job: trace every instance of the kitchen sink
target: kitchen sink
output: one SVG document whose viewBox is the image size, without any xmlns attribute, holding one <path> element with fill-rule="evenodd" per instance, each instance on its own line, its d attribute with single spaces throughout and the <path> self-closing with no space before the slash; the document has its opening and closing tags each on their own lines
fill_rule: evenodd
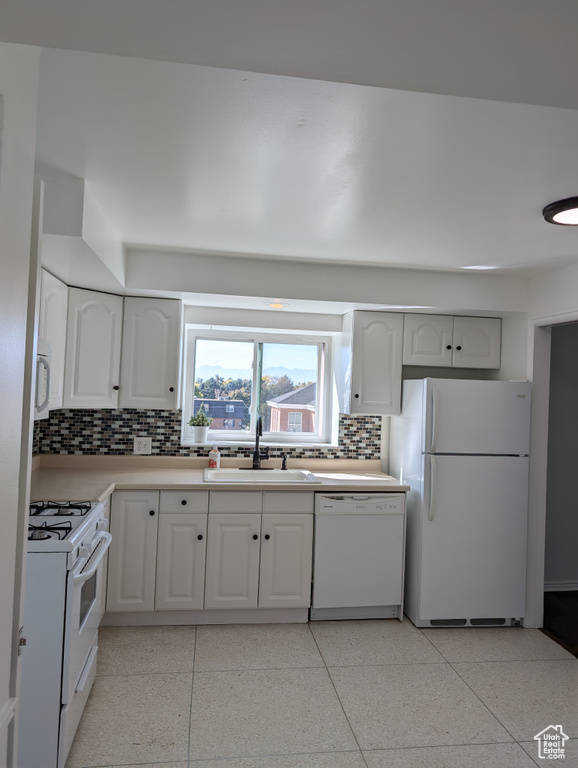
<svg viewBox="0 0 578 768">
<path fill-rule="evenodd" d="M 271 483 L 282 484 L 286 483 L 290 484 L 299 483 L 319 483 L 322 481 L 307 470 L 295 469 L 283 470 L 278 468 L 272 469 L 252 469 L 225 468 L 221 469 L 205 469 L 203 479 L 206 482 L 241 483 Z"/>
</svg>

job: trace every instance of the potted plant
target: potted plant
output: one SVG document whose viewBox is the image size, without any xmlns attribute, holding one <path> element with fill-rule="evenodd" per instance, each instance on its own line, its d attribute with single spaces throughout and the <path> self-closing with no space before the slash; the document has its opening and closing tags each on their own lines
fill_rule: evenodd
<svg viewBox="0 0 578 768">
<path fill-rule="evenodd" d="M 207 415 L 204 409 L 204 405 L 202 403 L 196 414 L 193 415 L 189 420 L 189 425 L 193 427 L 194 439 L 195 443 L 206 443 L 208 440 L 208 433 L 210 425 L 212 422 L 212 418 Z"/>
</svg>

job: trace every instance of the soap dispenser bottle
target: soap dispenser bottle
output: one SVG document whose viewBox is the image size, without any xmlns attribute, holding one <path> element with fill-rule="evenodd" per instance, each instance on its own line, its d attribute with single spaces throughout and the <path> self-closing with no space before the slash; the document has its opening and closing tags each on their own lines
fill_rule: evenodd
<svg viewBox="0 0 578 768">
<path fill-rule="evenodd" d="M 212 469 L 216 469 L 220 467 L 220 462 L 221 456 L 219 451 L 216 445 L 213 445 L 212 450 L 208 453 L 209 461 L 208 466 Z"/>
</svg>

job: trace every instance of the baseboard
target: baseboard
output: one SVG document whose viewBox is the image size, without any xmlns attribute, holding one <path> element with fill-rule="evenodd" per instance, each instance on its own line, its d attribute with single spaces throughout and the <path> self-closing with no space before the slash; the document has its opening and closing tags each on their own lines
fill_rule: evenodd
<svg viewBox="0 0 578 768">
<path fill-rule="evenodd" d="M 166 611 L 105 613 L 100 626 L 145 626 L 231 624 L 239 623 L 255 624 L 278 623 L 307 623 L 309 616 L 309 608 L 293 608 L 291 609 L 213 609 L 190 611 Z"/>
<path fill-rule="evenodd" d="M 544 592 L 563 591 L 578 591 L 578 580 L 561 580 L 557 581 L 546 581 L 544 585 Z"/>
</svg>

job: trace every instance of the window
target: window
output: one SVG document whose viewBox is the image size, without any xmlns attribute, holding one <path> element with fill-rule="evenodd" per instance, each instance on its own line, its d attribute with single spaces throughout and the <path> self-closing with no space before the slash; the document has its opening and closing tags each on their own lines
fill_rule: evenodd
<svg viewBox="0 0 578 768">
<path fill-rule="evenodd" d="M 277 332 L 261 332 L 256 333 L 208 330 L 187 326 L 187 364 L 185 377 L 182 440 L 184 444 L 193 442 L 189 419 L 201 407 L 212 420 L 209 439 L 222 442 L 251 442 L 254 438 L 257 420 L 262 417 L 263 433 L 269 443 L 298 442 L 328 442 L 329 424 L 329 361 L 331 337 L 324 337 Z"/>
<path fill-rule="evenodd" d="M 303 414 L 300 412 L 288 412 L 288 432 L 302 432 L 302 426 Z"/>
</svg>

